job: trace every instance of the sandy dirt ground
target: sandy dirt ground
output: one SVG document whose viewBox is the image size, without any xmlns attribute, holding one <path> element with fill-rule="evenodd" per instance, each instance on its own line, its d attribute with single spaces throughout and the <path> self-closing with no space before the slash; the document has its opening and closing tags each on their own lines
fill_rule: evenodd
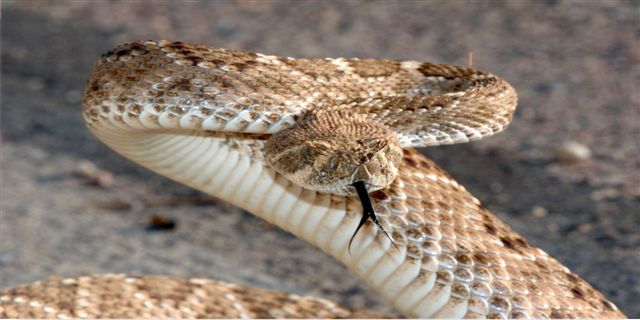
<svg viewBox="0 0 640 320">
<path fill-rule="evenodd" d="M 519 107 L 510 129 L 492 138 L 470 144 L 424 149 L 424 153 L 433 158 L 505 222 L 601 290 L 630 317 L 640 318 L 640 224 L 639 115 L 640 9 L 637 1 L 482 1 L 364 2 L 304 1 L 254 2 L 232 1 L 198 2 L 2 1 L 2 128 L 2 156 L 0 273 L 2 289 L 56 274 L 68 276 L 115 272 L 206 277 L 325 297 L 353 307 L 368 307 L 387 312 L 392 310 L 347 270 L 316 249 L 234 207 L 216 201 L 141 168 L 110 151 L 86 131 L 79 111 L 84 82 L 95 59 L 115 45 L 133 39 L 169 39 L 295 57 L 361 57 L 427 61 L 467 65 L 468 52 L 473 52 L 473 66 L 501 75 L 519 91 Z M 76 173 L 86 167 L 86 160 L 105 171 L 98 184 Z M 175 222 L 175 228 L 167 231 L 151 230 L 148 220 L 157 215 Z"/>
</svg>

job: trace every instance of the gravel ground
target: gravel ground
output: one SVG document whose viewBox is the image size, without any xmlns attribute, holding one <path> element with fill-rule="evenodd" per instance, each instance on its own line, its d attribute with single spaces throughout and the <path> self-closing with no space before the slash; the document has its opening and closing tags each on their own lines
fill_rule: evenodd
<svg viewBox="0 0 640 320">
<path fill-rule="evenodd" d="M 466 65 L 468 53 L 473 52 L 473 66 L 499 74 L 513 84 L 520 94 L 519 108 L 511 127 L 504 133 L 477 143 L 425 149 L 425 153 L 445 168 L 491 210 L 529 240 L 566 264 L 610 298 L 630 317 L 640 318 L 640 188 L 639 149 L 640 123 L 638 90 L 640 53 L 638 1 L 537 1 L 359 2 L 305 1 L 255 2 L 72 2 L 2 1 L 2 162 L 0 271 L 4 288 L 58 274 L 67 276 L 113 272 L 207 277 L 326 297 L 354 307 L 369 307 L 382 311 L 391 310 L 345 269 L 312 247 L 238 209 L 215 201 L 134 165 L 107 149 L 85 129 L 80 114 L 81 92 L 90 67 L 99 55 L 118 43 L 135 39 L 171 39 L 286 56 L 309 57 L 344 56 L 418 60 Z M 87 159 L 105 171 L 97 182 L 76 173 Z M 148 222 L 154 214 L 176 221 L 172 231 L 153 231 Z"/>
</svg>

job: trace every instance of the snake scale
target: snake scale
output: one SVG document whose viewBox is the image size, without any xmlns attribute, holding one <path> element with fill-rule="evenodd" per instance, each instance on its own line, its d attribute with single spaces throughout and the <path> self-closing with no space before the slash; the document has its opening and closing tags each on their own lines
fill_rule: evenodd
<svg viewBox="0 0 640 320">
<path fill-rule="evenodd" d="M 412 148 L 467 142 L 497 133 L 509 124 L 518 99 L 513 87 L 495 75 L 468 68 L 411 61 L 352 59 L 294 59 L 167 41 L 143 41 L 124 44 L 106 53 L 95 65 L 86 86 L 82 112 L 89 128 L 100 140 L 124 156 L 156 172 L 242 208 L 306 240 L 342 262 L 408 317 L 569 318 L 625 317 L 622 313 L 585 281 L 501 222 L 438 166 Z M 350 311 L 325 300 L 292 295 L 200 279 L 115 275 L 97 275 L 71 279 L 53 279 L 7 290 L 1 295 L 0 315 L 11 317 L 131 317 L 158 316 L 187 317 L 357 317 L 380 316 L 362 311 Z M 340 119 L 355 118 L 391 132 L 399 147 L 397 162 L 385 184 L 369 193 L 379 226 L 367 221 L 348 246 L 363 214 L 361 200 L 346 191 L 344 195 L 305 188 L 285 173 L 309 168 L 305 177 L 325 178 L 302 156 L 281 156 L 272 164 L 268 150 L 293 147 L 284 142 L 275 143 L 269 138 L 299 125 L 318 111 L 340 115 L 335 120 L 320 122 L 320 131 L 347 138 L 318 145 L 326 150 L 346 140 L 357 130 L 345 129 Z M 367 146 L 379 146 L 378 140 L 354 139 Z M 374 136 L 377 129 L 358 133 L 363 137 Z"/>
</svg>

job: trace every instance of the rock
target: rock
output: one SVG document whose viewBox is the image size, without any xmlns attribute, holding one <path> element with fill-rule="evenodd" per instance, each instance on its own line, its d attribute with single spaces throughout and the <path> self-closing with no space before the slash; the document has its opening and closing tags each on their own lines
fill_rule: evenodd
<svg viewBox="0 0 640 320">
<path fill-rule="evenodd" d="M 113 183 L 113 176 L 110 172 L 103 170 L 99 169 L 93 162 L 87 160 L 83 160 L 78 163 L 74 171 L 76 174 L 85 179 L 92 184 L 97 186 L 105 188 L 110 187 Z"/>
<path fill-rule="evenodd" d="M 531 210 L 531 214 L 536 217 L 538 218 L 542 218 L 548 215 L 548 213 L 547 209 L 541 206 L 534 206 Z"/>
<path fill-rule="evenodd" d="M 592 153 L 589 147 L 583 144 L 573 141 L 566 141 L 560 146 L 555 150 L 555 156 L 557 160 L 563 163 L 568 164 L 576 163 L 590 159 L 592 155 Z"/>
<path fill-rule="evenodd" d="M 168 231 L 173 230 L 177 227 L 177 222 L 173 219 L 172 219 L 160 214 L 155 214 L 150 217 L 147 226 L 147 230 L 154 231 Z"/>
</svg>

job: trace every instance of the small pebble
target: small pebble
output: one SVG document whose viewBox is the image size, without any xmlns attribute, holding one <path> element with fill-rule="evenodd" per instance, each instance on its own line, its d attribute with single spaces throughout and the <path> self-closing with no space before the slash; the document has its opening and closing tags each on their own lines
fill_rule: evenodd
<svg viewBox="0 0 640 320">
<path fill-rule="evenodd" d="M 101 187 L 105 188 L 110 187 L 113 183 L 113 176 L 110 172 L 103 170 L 99 169 L 95 164 L 90 161 L 86 160 L 81 160 L 76 166 L 74 172 L 81 177 L 85 179 L 92 184 Z"/>
<path fill-rule="evenodd" d="M 592 153 L 589 147 L 583 144 L 573 141 L 566 141 L 559 147 L 555 151 L 555 157 L 561 162 L 566 164 L 570 164 L 579 162 L 587 160 L 591 158 Z"/>
<path fill-rule="evenodd" d="M 164 231 L 173 230 L 177 227 L 177 222 L 174 220 L 166 217 L 162 215 L 157 215 L 157 214 L 150 217 L 147 229 L 149 230 L 156 231 Z"/>
<path fill-rule="evenodd" d="M 531 211 L 532 215 L 538 218 L 542 218 L 548 215 L 548 213 L 547 209 L 541 206 L 534 206 Z"/>
</svg>

